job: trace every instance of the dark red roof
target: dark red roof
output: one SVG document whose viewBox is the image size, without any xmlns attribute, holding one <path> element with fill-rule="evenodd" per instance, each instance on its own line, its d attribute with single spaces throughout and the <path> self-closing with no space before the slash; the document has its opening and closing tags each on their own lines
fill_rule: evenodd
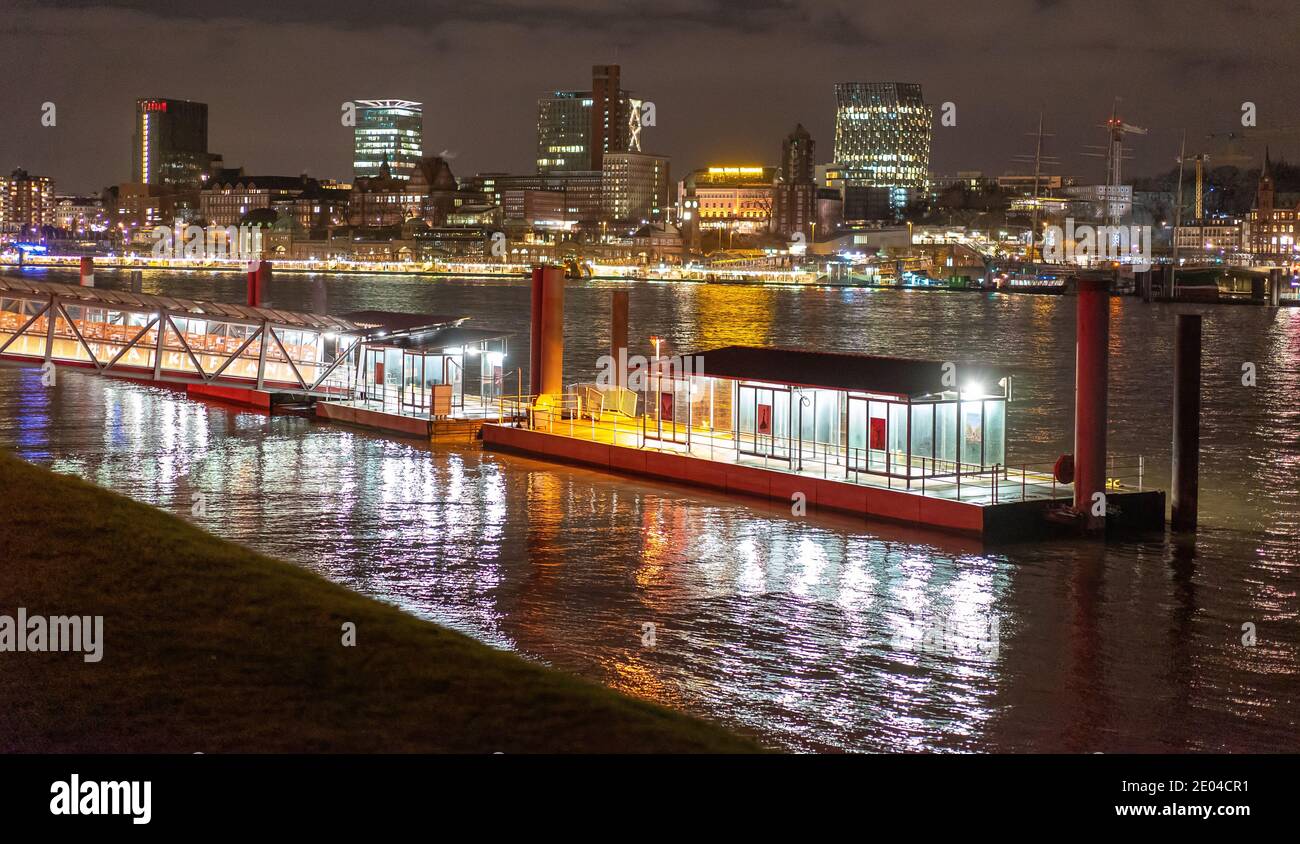
<svg viewBox="0 0 1300 844">
<path fill-rule="evenodd" d="M 928 395 L 954 389 L 951 385 L 945 385 L 945 362 L 858 354 L 823 352 L 767 347 L 731 346 L 695 353 L 702 359 L 703 375 L 709 377 L 761 381 L 807 387 L 880 393 L 914 397 Z M 971 383 L 979 383 L 987 393 L 1001 394 L 997 381 L 1011 373 L 1009 369 L 983 364 L 956 362 L 954 373 L 958 387 L 966 388 Z"/>
<path fill-rule="evenodd" d="M 459 324 L 469 318 L 464 316 L 417 314 L 377 310 L 365 310 L 350 313 L 343 318 L 369 329 L 381 329 L 389 333 L 404 332 L 445 327 Z"/>
</svg>

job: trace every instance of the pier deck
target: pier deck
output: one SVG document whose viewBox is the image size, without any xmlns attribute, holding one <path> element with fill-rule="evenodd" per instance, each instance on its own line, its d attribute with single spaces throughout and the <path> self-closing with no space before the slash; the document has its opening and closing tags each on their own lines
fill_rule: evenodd
<svg viewBox="0 0 1300 844">
<path fill-rule="evenodd" d="M 944 478 L 921 475 L 910 482 L 851 469 L 842 453 L 809 448 L 797 469 L 788 461 L 740 452 L 731 436 L 701 429 L 692 431 L 691 443 L 646 438 L 640 419 L 579 419 L 536 414 L 517 424 L 486 423 L 483 427 L 483 446 L 626 474 L 648 476 L 699 487 L 764 498 L 794 506 L 800 494 L 808 510 L 825 509 L 992 539 L 1011 537 L 1041 525 L 1043 512 L 1071 504 L 1073 489 L 1054 480 L 1047 464 L 1025 465 Z M 1163 494 L 1147 491 L 1126 479 L 1114 478 L 1107 498 L 1121 509 L 1122 502 L 1158 496 L 1163 519 Z M 1112 465 L 1122 474 L 1125 464 L 1121 459 Z M 1150 510 L 1151 502 L 1144 501 L 1142 511 Z"/>
</svg>

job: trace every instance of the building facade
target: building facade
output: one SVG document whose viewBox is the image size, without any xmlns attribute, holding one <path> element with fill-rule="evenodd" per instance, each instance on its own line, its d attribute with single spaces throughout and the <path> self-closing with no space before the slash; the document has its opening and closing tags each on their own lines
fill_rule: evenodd
<svg viewBox="0 0 1300 844">
<path fill-rule="evenodd" d="M 771 231 L 777 168 L 758 166 L 712 166 L 690 172 L 679 184 L 677 216 L 685 232 L 697 226 L 704 229 L 728 229 L 737 234 L 756 234 Z"/>
<path fill-rule="evenodd" d="M 1244 237 L 1246 251 L 1250 252 L 1257 263 L 1286 264 L 1300 262 L 1300 243 L 1297 239 L 1297 227 L 1300 223 L 1300 204 L 1294 207 L 1278 207 L 1270 157 L 1266 151 L 1254 205 L 1246 219 Z"/>
<path fill-rule="evenodd" d="M 506 225 L 536 228 L 563 228 L 570 222 L 567 217 L 564 194 L 560 192 L 535 189 L 507 189 L 503 195 L 503 218 Z"/>
<path fill-rule="evenodd" d="M 1208 221 L 1198 224 L 1180 226 L 1175 229 L 1173 238 L 1181 259 L 1195 259 L 1199 257 L 1224 257 L 1243 251 L 1243 225 L 1238 221 Z"/>
<path fill-rule="evenodd" d="M 179 190 L 191 190 L 199 188 L 215 170 L 221 157 L 208 151 L 208 108 L 206 103 L 174 99 L 143 98 L 136 101 L 135 129 L 133 143 L 132 182 Z"/>
<path fill-rule="evenodd" d="M 356 100 L 357 111 L 354 132 L 354 178 L 375 178 L 380 176 L 383 164 L 387 163 L 390 177 L 401 181 L 410 179 L 423 155 L 423 119 L 421 103 L 398 99 Z"/>
<path fill-rule="evenodd" d="M 538 99 L 537 172 L 544 175 L 589 170 L 591 157 L 590 146 L 593 101 L 590 92 L 578 91 L 557 91 Z"/>
<path fill-rule="evenodd" d="M 85 235 L 103 231 L 106 225 L 103 203 L 99 197 L 61 196 L 55 198 L 54 215 L 54 225 L 58 228 L 76 235 Z"/>
<path fill-rule="evenodd" d="M 783 140 L 782 159 L 774 194 L 773 230 L 780 235 L 789 239 L 801 234 L 808 242 L 814 238 L 817 215 L 816 195 L 817 189 L 814 153 L 814 143 L 807 129 L 800 124 Z"/>
<path fill-rule="evenodd" d="M 52 180 L 48 177 L 32 175 L 22 168 L 13 170 L 8 177 L 0 177 L 0 230 L 18 233 L 32 232 L 44 227 L 55 225 L 55 208 Z"/>
<path fill-rule="evenodd" d="M 588 228 L 598 226 L 602 218 L 602 185 L 603 173 L 596 171 L 572 171 L 561 173 L 530 175 L 512 175 L 490 174 L 475 177 L 467 182 L 475 192 L 482 190 L 485 196 L 495 197 L 496 203 L 504 206 L 507 191 L 533 190 L 554 192 L 561 195 L 565 222 Z"/>
<path fill-rule="evenodd" d="M 997 177 L 996 183 L 999 189 L 1006 191 L 1030 196 L 1037 195 L 1041 196 L 1053 191 L 1057 191 L 1072 183 L 1061 175 L 1053 175 L 1041 174 L 1037 177 L 1033 174 L 1005 174 Z"/>
<path fill-rule="evenodd" d="M 908 83 L 871 83 L 849 82 L 835 84 L 836 109 L 834 155 L 836 173 L 833 177 L 843 185 L 892 188 L 892 204 L 899 209 L 921 192 L 928 189 L 932 126 L 932 109 L 923 102 L 921 85 Z"/>
<path fill-rule="evenodd" d="M 401 180 L 390 174 L 386 166 L 381 165 L 379 176 L 372 178 L 359 178 L 354 181 L 349 200 L 348 219 L 350 225 L 368 227 L 382 227 L 402 224 L 410 220 L 418 219 L 430 226 L 442 226 L 455 205 L 457 184 L 448 162 L 440 156 L 427 156 L 419 159 L 409 178 Z"/>
<path fill-rule="evenodd" d="M 1065 197 L 1072 202 L 1069 211 L 1079 217 L 1100 220 L 1125 218 L 1133 212 L 1134 204 L 1133 185 L 1111 185 L 1099 184 L 1097 185 L 1075 185 L 1063 187 L 1060 192 Z"/>
<path fill-rule="evenodd" d="M 631 141 L 629 114 L 632 108 L 628 94 L 621 87 L 621 70 L 619 65 L 595 65 L 592 70 L 592 94 L 590 144 L 590 170 L 602 170 L 605 153 L 612 153 L 634 151 Z"/>
<path fill-rule="evenodd" d="M 218 180 L 204 188 L 199 194 L 199 214 L 208 224 L 224 227 L 238 225 L 247 213 L 260 209 L 272 210 L 274 203 L 295 199 L 315 183 L 304 175 L 297 177 L 271 176 L 241 176 L 232 180 Z"/>
<path fill-rule="evenodd" d="M 277 213 L 278 221 L 295 234 L 316 237 L 326 237 L 335 229 L 347 225 L 351 189 L 326 187 L 315 180 L 309 180 L 307 187 L 300 193 L 294 196 L 286 196 L 272 200 L 271 207 Z"/>
<path fill-rule="evenodd" d="M 667 220 L 670 182 L 669 161 L 667 157 L 639 152 L 608 152 L 603 157 L 602 182 L 602 219 L 615 224 L 628 224 L 638 227 L 645 224 L 661 224 Z"/>
<path fill-rule="evenodd" d="M 641 101 L 633 99 L 621 86 L 621 74 L 619 65 L 597 65 L 593 67 L 591 89 L 584 91 L 556 91 L 539 98 L 537 129 L 537 174 L 550 175 L 579 171 L 600 172 L 603 168 L 604 155 L 613 152 L 634 152 L 640 150 Z"/>
</svg>

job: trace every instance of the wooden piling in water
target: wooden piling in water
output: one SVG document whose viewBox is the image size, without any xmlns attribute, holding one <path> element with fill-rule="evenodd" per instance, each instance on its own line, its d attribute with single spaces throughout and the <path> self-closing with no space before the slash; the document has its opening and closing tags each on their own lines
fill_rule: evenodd
<svg viewBox="0 0 1300 844">
<path fill-rule="evenodd" d="M 1199 484 L 1199 439 L 1201 404 L 1201 316 L 1197 314 L 1180 314 L 1176 316 L 1175 341 L 1172 464 L 1172 528 L 1178 531 L 1194 531 L 1197 525 Z"/>
</svg>

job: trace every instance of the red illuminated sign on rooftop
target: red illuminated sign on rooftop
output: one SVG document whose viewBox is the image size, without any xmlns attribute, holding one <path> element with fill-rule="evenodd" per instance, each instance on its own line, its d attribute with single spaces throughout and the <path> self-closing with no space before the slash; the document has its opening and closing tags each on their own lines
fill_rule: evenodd
<svg viewBox="0 0 1300 844">
<path fill-rule="evenodd" d="M 167 101 L 144 101 L 142 107 L 145 112 L 167 112 Z"/>
</svg>

